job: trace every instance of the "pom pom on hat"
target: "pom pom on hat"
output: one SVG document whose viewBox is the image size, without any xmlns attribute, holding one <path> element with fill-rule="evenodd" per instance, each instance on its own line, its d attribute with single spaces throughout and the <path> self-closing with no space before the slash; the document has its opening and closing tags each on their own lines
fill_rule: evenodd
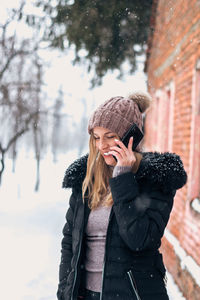
<svg viewBox="0 0 200 300">
<path fill-rule="evenodd" d="M 142 91 L 139 91 L 132 93 L 127 97 L 132 100 L 136 103 L 137 103 L 138 106 L 141 113 L 144 113 L 149 107 L 151 103 L 152 99 L 149 93 L 147 93 Z"/>
</svg>

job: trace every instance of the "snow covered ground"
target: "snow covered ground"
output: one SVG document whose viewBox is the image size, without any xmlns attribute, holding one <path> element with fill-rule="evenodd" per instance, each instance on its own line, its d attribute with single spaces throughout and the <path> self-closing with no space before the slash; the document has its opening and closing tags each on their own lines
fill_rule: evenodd
<svg viewBox="0 0 200 300">
<path fill-rule="evenodd" d="M 35 175 L 35 161 L 30 157 L 24 154 L 22 159 L 17 160 L 17 167 L 15 175 L 11 171 L 11 161 L 7 160 L 6 165 L 6 170 L 3 179 L 3 184 L 0 188 L 0 235 L 1 239 L 0 254 L 0 299 L 9 300 L 56 300 L 56 294 L 58 279 L 58 268 L 60 257 L 60 244 L 62 236 L 62 230 L 65 220 L 65 215 L 68 205 L 68 198 L 70 191 L 61 189 L 61 184 L 66 167 L 76 158 L 76 152 L 71 152 L 64 157 L 60 157 L 57 164 L 53 164 L 51 160 L 51 156 L 41 162 L 41 187 L 39 193 L 34 193 Z M 169 273 L 168 275 L 168 290 L 171 300 L 184 300 L 173 280 Z"/>
</svg>

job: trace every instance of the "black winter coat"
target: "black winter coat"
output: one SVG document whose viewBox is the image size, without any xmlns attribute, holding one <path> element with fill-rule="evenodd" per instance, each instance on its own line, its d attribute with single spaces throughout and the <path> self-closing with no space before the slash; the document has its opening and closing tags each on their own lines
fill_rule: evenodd
<svg viewBox="0 0 200 300">
<path fill-rule="evenodd" d="M 114 203 L 112 207 L 109 222 L 106 241 L 104 263 L 102 279 L 103 281 L 102 285 L 101 300 L 163 300 L 168 299 L 164 281 L 165 273 L 162 257 L 158 250 L 161 244 L 161 239 L 168 221 L 173 204 L 173 199 L 177 189 L 181 188 L 186 182 L 187 176 L 181 160 L 179 156 L 173 153 L 144 152 L 139 168 L 136 174 L 129 172 L 110 179 L 109 183 L 111 190 Z M 59 279 L 59 285 L 57 294 L 58 300 L 77 300 L 78 295 L 82 294 L 82 288 L 84 285 L 84 232 L 90 211 L 86 200 L 84 205 L 81 194 L 82 183 L 86 173 L 87 161 L 87 154 L 70 165 L 65 174 L 63 183 L 63 187 L 68 188 L 72 188 L 72 194 L 70 200 L 70 205 L 66 215 L 66 223 L 63 229 L 63 233 Z"/>
</svg>

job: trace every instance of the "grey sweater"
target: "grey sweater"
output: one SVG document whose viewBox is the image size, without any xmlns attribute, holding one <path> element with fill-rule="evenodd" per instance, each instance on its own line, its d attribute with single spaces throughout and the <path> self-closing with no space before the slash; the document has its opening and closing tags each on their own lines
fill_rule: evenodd
<svg viewBox="0 0 200 300">
<path fill-rule="evenodd" d="M 86 253 L 85 262 L 86 284 L 86 288 L 93 291 L 97 292 L 101 292 L 102 282 L 102 275 L 105 247 L 106 236 L 111 207 L 106 207 L 101 205 L 96 209 L 91 211 L 89 216 L 88 221 L 86 228 Z M 124 167 L 116 166 L 113 170 L 113 178 L 123 173 L 131 171 L 131 167 Z"/>
</svg>

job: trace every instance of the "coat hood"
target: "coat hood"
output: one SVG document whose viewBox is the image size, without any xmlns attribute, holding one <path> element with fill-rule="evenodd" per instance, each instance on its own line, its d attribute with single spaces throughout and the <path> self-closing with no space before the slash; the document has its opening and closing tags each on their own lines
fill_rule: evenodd
<svg viewBox="0 0 200 300">
<path fill-rule="evenodd" d="M 187 175 L 184 169 L 183 163 L 178 155 L 174 153 L 164 152 L 166 153 L 152 152 L 142 152 L 143 157 L 141 161 L 140 166 L 135 176 L 137 180 L 148 179 L 152 184 L 161 186 L 167 189 L 178 189 L 184 186 L 187 181 Z M 63 181 L 62 187 L 65 188 L 81 187 L 81 186 L 86 174 L 88 153 L 80 158 L 76 160 L 67 168 Z"/>
</svg>

